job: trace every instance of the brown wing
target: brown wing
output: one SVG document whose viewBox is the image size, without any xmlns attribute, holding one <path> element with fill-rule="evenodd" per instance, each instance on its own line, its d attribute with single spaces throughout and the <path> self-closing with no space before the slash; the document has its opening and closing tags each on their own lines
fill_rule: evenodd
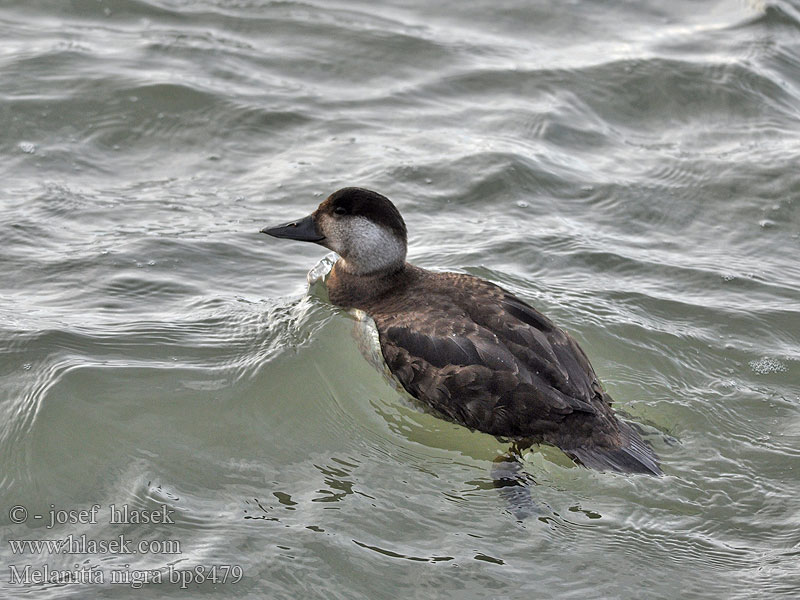
<svg viewBox="0 0 800 600">
<path fill-rule="evenodd" d="M 431 294 L 427 297 L 429 310 L 422 313 L 397 312 L 373 315 L 379 325 L 381 347 L 386 361 L 392 372 L 409 393 L 425 401 L 455 421 L 486 432 L 506 436 L 531 436 L 551 430 L 568 415 L 577 412 L 593 414 L 602 391 L 587 359 L 574 341 L 545 317 L 517 298 L 494 285 L 469 276 L 444 273 L 434 277 L 458 280 L 439 287 L 448 293 Z"/>
</svg>

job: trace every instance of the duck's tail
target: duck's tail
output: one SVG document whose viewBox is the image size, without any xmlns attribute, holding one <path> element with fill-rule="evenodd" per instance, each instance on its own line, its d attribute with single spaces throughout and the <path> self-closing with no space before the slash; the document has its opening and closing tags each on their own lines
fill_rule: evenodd
<svg viewBox="0 0 800 600">
<path fill-rule="evenodd" d="M 589 446 L 565 449 L 565 453 L 584 466 L 601 471 L 614 471 L 624 473 L 640 473 L 659 476 L 663 474 L 659 466 L 658 458 L 650 447 L 632 427 L 626 423 L 619 421 L 619 426 L 621 445 L 617 447 Z"/>
</svg>

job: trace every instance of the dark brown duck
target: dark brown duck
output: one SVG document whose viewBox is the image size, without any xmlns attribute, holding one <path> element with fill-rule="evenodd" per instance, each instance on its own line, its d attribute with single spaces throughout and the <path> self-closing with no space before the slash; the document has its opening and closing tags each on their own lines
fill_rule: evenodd
<svg viewBox="0 0 800 600">
<path fill-rule="evenodd" d="M 330 300 L 339 307 L 361 309 L 373 319 L 378 330 L 382 354 L 391 372 L 410 394 L 425 402 L 448 418 L 470 428 L 517 441 L 521 445 L 545 443 L 557 446 L 577 462 L 591 468 L 630 473 L 661 474 L 655 454 L 633 428 L 618 419 L 588 359 L 573 338 L 532 307 L 496 285 L 470 275 L 427 271 L 406 262 L 407 235 L 405 223 L 395 206 L 382 194 L 359 188 L 343 188 L 326 199 L 314 213 L 301 220 L 261 230 L 275 237 L 315 242 L 339 254 L 327 282 Z"/>
</svg>

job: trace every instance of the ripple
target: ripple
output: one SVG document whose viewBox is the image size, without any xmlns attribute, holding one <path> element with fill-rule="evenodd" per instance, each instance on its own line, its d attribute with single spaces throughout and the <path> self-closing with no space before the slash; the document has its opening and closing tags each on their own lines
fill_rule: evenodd
<svg viewBox="0 0 800 600">
<path fill-rule="evenodd" d="M 768 30 L 780 30 L 783 28 L 788 28 L 794 30 L 800 29 L 800 16 L 795 8 L 788 4 L 784 3 L 771 3 L 766 4 L 764 11 L 756 17 L 739 26 L 742 27 L 763 27 Z"/>
</svg>

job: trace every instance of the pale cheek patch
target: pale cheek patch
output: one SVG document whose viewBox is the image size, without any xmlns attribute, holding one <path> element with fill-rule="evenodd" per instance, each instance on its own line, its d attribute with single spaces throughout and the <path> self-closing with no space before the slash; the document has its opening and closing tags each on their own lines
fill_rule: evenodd
<svg viewBox="0 0 800 600">
<path fill-rule="evenodd" d="M 343 247 L 342 240 L 343 232 L 339 222 L 335 219 L 326 215 L 321 215 L 319 222 L 320 231 L 326 238 L 324 245 L 341 256 Z"/>
<path fill-rule="evenodd" d="M 406 250 L 405 245 L 401 239 L 386 229 L 363 217 L 352 217 L 339 220 L 329 218 L 325 222 L 324 231 L 329 240 L 329 247 L 341 255 L 345 262 L 348 271 L 358 274 L 364 274 L 382 270 L 390 267 L 405 260 Z"/>
</svg>

